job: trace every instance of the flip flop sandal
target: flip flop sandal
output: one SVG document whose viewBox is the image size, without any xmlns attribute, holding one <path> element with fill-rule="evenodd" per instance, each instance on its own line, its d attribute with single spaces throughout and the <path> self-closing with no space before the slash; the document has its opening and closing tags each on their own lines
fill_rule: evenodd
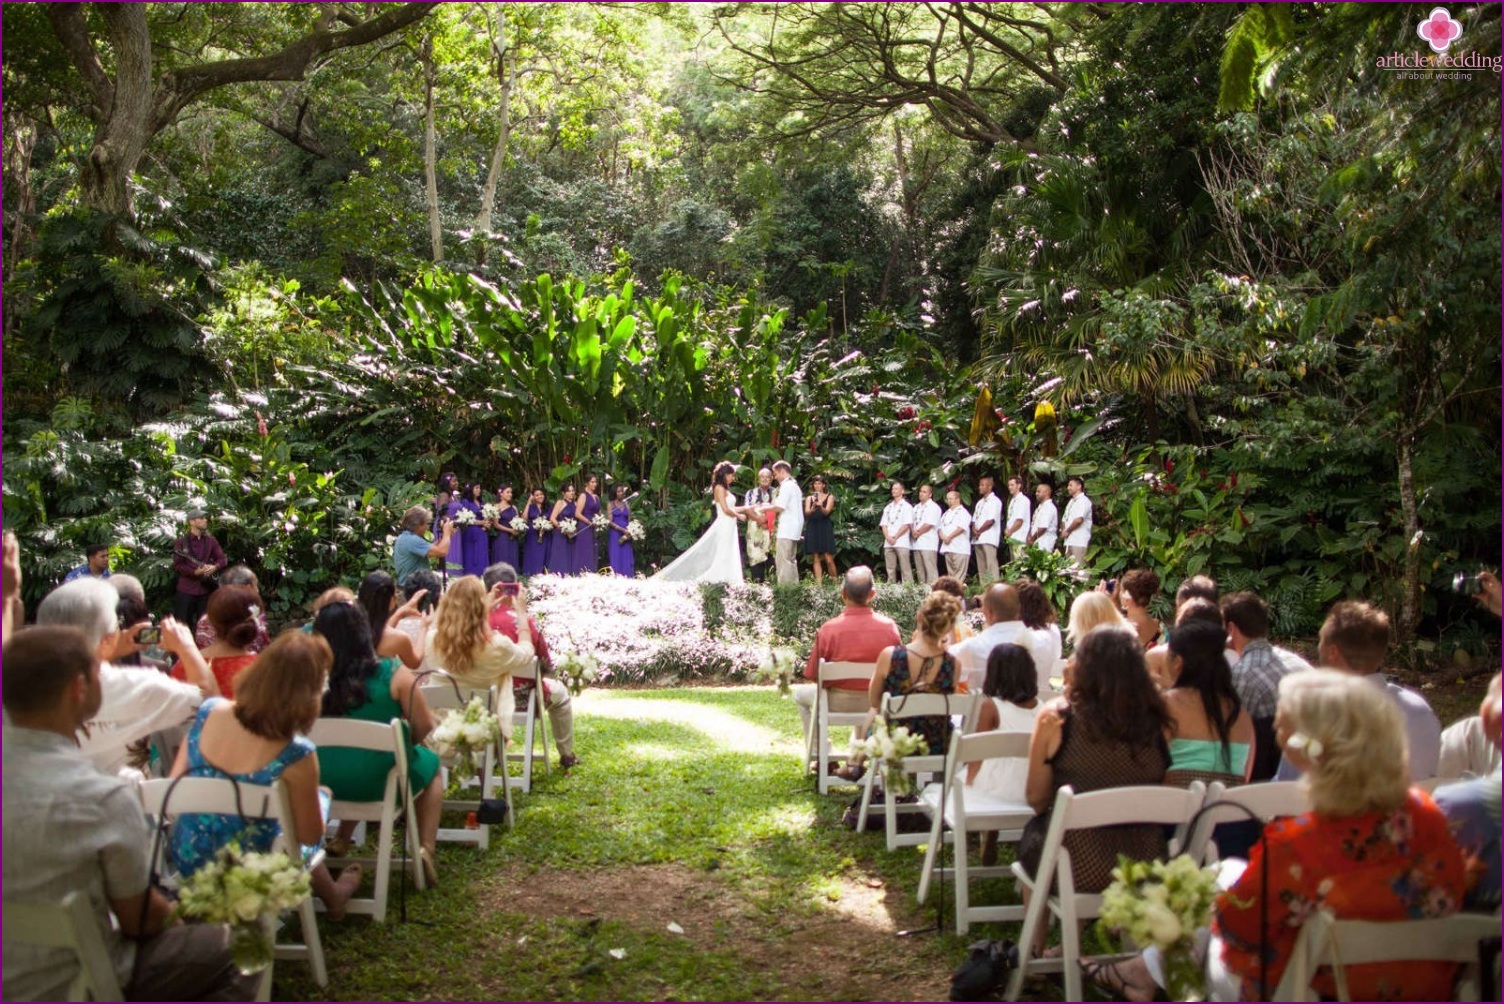
<svg viewBox="0 0 1504 1004">
<path fill-rule="evenodd" d="M 1128 984 L 1119 968 L 1119 960 L 1107 960 L 1097 961 L 1083 958 L 1078 964 L 1085 979 L 1101 993 L 1115 1000 L 1130 1000 L 1127 994 Z M 1152 1001 L 1169 1001 L 1163 989 L 1156 986 Z"/>
</svg>

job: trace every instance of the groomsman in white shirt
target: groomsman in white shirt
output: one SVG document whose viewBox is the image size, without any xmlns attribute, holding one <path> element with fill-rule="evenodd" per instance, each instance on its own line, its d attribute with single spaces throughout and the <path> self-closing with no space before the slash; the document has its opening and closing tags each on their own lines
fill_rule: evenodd
<svg viewBox="0 0 1504 1004">
<path fill-rule="evenodd" d="M 1031 502 L 1028 495 L 1023 489 L 1023 482 L 1021 476 L 1015 475 L 1008 478 L 1007 485 L 1010 497 L 1008 505 L 1005 530 L 1012 552 L 1011 557 L 1016 557 L 1028 543 L 1032 512 Z"/>
<path fill-rule="evenodd" d="M 910 556 L 911 535 L 914 528 L 914 506 L 905 500 L 905 487 L 901 482 L 893 481 L 891 488 L 892 501 L 885 507 L 879 525 L 885 541 L 883 549 L 887 576 L 890 583 L 900 581 L 907 584 L 913 582 L 913 573 Z"/>
<path fill-rule="evenodd" d="M 1078 476 L 1071 476 L 1067 483 L 1069 498 L 1063 519 L 1064 525 L 1063 535 L 1065 551 L 1077 566 L 1083 565 L 1091 537 L 1092 525 L 1092 503 L 1084 491 L 1084 480 Z"/>
<path fill-rule="evenodd" d="M 953 489 L 946 493 L 947 508 L 941 519 L 939 530 L 941 550 L 945 557 L 947 574 L 965 583 L 971 552 L 971 514 L 962 506 L 959 492 Z"/>
<path fill-rule="evenodd" d="M 1053 488 L 1049 482 L 1041 482 L 1036 488 L 1036 497 L 1038 504 L 1034 510 L 1032 526 L 1029 536 L 1029 542 L 1043 551 L 1052 552 L 1056 548 L 1058 527 L 1058 511 L 1052 499 Z"/>
<path fill-rule="evenodd" d="M 984 475 L 979 478 L 979 495 L 973 508 L 972 541 L 976 551 L 979 582 L 985 584 L 998 578 L 999 572 L 997 552 L 1001 534 L 1002 504 L 994 492 L 994 481 L 991 475 Z"/>
<path fill-rule="evenodd" d="M 789 463 L 780 460 L 773 465 L 773 476 L 780 486 L 771 510 L 778 514 L 775 537 L 775 566 L 777 570 L 777 581 L 781 584 L 796 584 L 799 580 L 797 561 L 797 547 L 803 533 L 804 523 L 801 489 L 793 477 Z"/>
<path fill-rule="evenodd" d="M 919 487 L 919 503 L 914 506 L 914 525 L 911 548 L 916 577 L 924 584 L 930 585 L 939 577 L 938 558 L 940 543 L 938 528 L 942 514 L 939 506 L 932 498 L 932 487 L 925 483 Z"/>
</svg>

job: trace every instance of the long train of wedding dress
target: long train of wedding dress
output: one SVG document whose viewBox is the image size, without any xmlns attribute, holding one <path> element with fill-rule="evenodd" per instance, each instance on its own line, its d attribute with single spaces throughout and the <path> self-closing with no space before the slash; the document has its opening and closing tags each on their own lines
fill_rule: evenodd
<svg viewBox="0 0 1504 1004">
<path fill-rule="evenodd" d="M 740 583 L 744 581 L 739 543 L 738 520 L 717 508 L 717 516 L 698 541 L 655 575 L 651 579 L 668 582 L 723 582 Z"/>
</svg>

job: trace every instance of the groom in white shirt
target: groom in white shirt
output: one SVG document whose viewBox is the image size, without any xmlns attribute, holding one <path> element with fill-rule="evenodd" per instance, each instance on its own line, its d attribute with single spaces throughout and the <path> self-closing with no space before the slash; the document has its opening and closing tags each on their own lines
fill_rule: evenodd
<svg viewBox="0 0 1504 1004">
<path fill-rule="evenodd" d="M 777 571 L 777 581 L 781 584 L 798 584 L 797 545 L 802 536 L 804 523 L 802 507 L 802 491 L 792 476 L 790 464 L 780 460 L 773 465 L 773 476 L 779 485 L 778 494 L 770 510 L 778 514 L 775 547 L 775 564 Z"/>
</svg>

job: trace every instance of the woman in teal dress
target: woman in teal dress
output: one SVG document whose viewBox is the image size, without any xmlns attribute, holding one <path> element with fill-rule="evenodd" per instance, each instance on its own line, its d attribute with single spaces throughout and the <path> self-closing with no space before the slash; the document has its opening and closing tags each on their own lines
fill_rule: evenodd
<svg viewBox="0 0 1504 1004">
<path fill-rule="evenodd" d="M 436 847 L 444 787 L 435 751 L 416 745 L 435 727 L 434 717 L 422 695 L 416 675 L 396 660 L 377 657 L 367 616 L 356 604 L 336 602 L 321 608 L 313 623 L 313 631 L 327 641 L 334 655 L 328 689 L 323 695 L 322 716 L 386 723 L 398 717 L 407 721 L 408 783 L 413 794 L 423 865 L 428 882 L 437 884 Z M 381 801 L 394 757 L 390 754 L 346 748 L 330 748 L 320 752 L 321 777 L 338 801 Z M 331 855 L 341 856 L 347 852 L 355 821 L 341 821 L 338 837 L 330 846 Z"/>
<path fill-rule="evenodd" d="M 1232 786 L 1247 781 L 1253 764 L 1254 728 L 1250 716 L 1243 710 L 1224 652 L 1226 633 L 1218 623 L 1197 620 L 1180 623 L 1169 634 L 1167 669 L 1174 684 L 1163 696 L 1172 721 L 1169 749 L 1171 762 L 1165 783 L 1186 785 L 1195 780 L 1219 780 Z"/>
</svg>

